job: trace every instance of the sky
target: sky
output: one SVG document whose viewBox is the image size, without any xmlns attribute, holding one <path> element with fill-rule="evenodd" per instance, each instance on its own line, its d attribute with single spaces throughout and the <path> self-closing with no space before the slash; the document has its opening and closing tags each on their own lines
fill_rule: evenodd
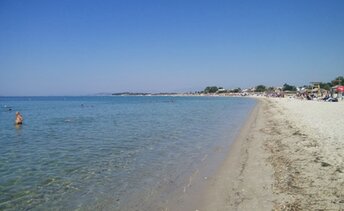
<svg viewBox="0 0 344 211">
<path fill-rule="evenodd" d="M 212 0 L 205 1 L 201 0 L 92 0 L 0 0 L 0 96 L 86 95 L 104 92 L 178 92 L 203 90 L 207 86 L 213 85 L 228 88 L 249 87 L 261 84 L 269 86 L 281 86 L 285 83 L 296 85 L 305 85 L 312 81 L 330 81 L 344 72 L 344 1 L 340 0 L 226 0 L 222 1 Z"/>
</svg>

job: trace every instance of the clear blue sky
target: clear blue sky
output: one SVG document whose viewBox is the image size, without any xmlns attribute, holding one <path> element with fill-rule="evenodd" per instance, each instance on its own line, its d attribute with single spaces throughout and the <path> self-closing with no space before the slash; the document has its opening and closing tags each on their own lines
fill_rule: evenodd
<svg viewBox="0 0 344 211">
<path fill-rule="evenodd" d="M 191 91 L 200 90 L 209 85 L 218 85 L 228 88 L 253 86 L 258 84 L 273 85 L 282 85 L 286 82 L 296 85 L 302 85 L 312 81 L 329 81 L 339 75 L 344 75 L 344 0 L 311 0 L 231 1 L 173 0 L 147 1 L 137 0 L 109 1 L 99 0 L 0 0 L 0 95 L 81 95 L 102 92 L 138 91 L 143 92 L 174 91 Z"/>
</svg>

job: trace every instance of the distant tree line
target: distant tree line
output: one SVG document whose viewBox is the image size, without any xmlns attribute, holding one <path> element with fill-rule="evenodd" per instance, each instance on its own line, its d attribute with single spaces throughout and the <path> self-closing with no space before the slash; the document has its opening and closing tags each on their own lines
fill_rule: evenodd
<svg viewBox="0 0 344 211">
<path fill-rule="evenodd" d="M 343 85 L 344 87 L 344 78 L 343 76 L 339 76 L 330 82 L 320 82 L 320 87 L 321 89 L 330 90 L 331 88 L 332 87 L 338 85 Z M 222 87 L 212 86 L 207 86 L 202 93 L 207 93 L 205 94 L 212 93 L 226 92 L 233 93 L 238 93 L 242 91 L 241 88 L 231 89 L 233 90 L 225 90 L 224 92 Z M 275 88 L 273 87 L 267 87 L 264 85 L 259 85 L 255 87 L 255 91 L 258 92 L 267 92 L 265 91 L 271 92 L 275 90 Z M 282 88 L 283 91 L 297 91 L 297 87 L 296 86 L 285 83 Z M 310 85 L 306 85 L 302 87 L 304 87 L 310 89 L 313 87 Z"/>
<path fill-rule="evenodd" d="M 265 92 L 267 90 L 265 85 L 258 85 L 257 87 L 256 85 L 255 91 L 258 92 Z"/>
<path fill-rule="evenodd" d="M 333 80 L 330 82 L 320 82 L 319 84 L 321 89 L 330 90 L 332 86 L 333 87 L 339 85 L 340 85 L 344 86 L 344 78 L 343 76 L 339 76 L 337 77 Z M 308 86 L 306 85 L 302 87 L 308 88 L 312 88 L 312 87 L 308 85 Z"/>
<path fill-rule="evenodd" d="M 344 85 L 344 77 L 342 76 L 338 76 L 340 77 L 337 77 L 333 80 L 330 82 L 324 83 L 320 83 L 320 88 L 327 90 L 330 90 L 331 87 L 338 85 Z"/>
<path fill-rule="evenodd" d="M 258 92 L 262 92 L 269 91 L 267 92 L 272 92 L 276 89 L 273 87 L 268 87 L 267 89 L 267 87 L 263 85 L 259 85 L 255 87 L 255 91 Z M 294 86 L 290 85 L 286 83 L 285 83 L 282 88 L 283 91 L 297 91 L 297 88 Z"/>
<path fill-rule="evenodd" d="M 241 88 L 230 89 L 228 90 L 223 89 L 223 87 L 211 86 L 207 86 L 201 93 L 209 94 L 210 93 L 240 93 L 242 91 Z"/>
<path fill-rule="evenodd" d="M 285 83 L 282 88 L 283 91 L 297 91 L 297 90 L 296 86 L 288 85 L 290 84 Z"/>
<path fill-rule="evenodd" d="M 208 94 L 209 93 L 215 93 L 220 89 L 216 86 L 209 86 L 204 89 L 204 93 Z"/>
</svg>

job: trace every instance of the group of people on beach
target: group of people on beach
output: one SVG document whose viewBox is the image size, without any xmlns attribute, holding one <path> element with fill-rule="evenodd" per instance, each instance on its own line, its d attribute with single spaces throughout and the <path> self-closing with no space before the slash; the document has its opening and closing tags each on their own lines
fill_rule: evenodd
<svg viewBox="0 0 344 211">
<path fill-rule="evenodd" d="M 307 100 L 315 100 L 319 101 L 334 102 L 338 102 L 338 99 L 336 98 L 331 97 L 331 95 L 327 92 L 322 95 L 323 96 L 318 96 L 318 95 L 314 93 L 310 93 L 310 94 L 306 92 L 302 93 L 298 93 L 296 96 L 296 98 L 304 100 L 304 99 Z"/>
</svg>

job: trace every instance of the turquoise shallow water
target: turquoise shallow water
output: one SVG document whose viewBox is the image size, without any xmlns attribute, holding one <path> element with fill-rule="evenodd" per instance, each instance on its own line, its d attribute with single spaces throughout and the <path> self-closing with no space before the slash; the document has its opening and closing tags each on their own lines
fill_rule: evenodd
<svg viewBox="0 0 344 211">
<path fill-rule="evenodd" d="M 133 210 L 140 208 L 158 209 L 158 201 L 160 206 L 174 194 L 178 193 L 185 185 L 186 178 L 202 165 L 205 155 L 211 160 L 212 155 L 220 148 L 226 151 L 247 116 L 255 104 L 255 100 L 240 98 L 200 97 L 110 97 L 0 97 L 0 209 L 17 210 L 33 209 L 38 210 L 52 209 L 57 210 L 84 209 Z M 15 111 L 20 111 L 24 118 L 24 124 L 17 129 L 14 124 Z"/>
</svg>

